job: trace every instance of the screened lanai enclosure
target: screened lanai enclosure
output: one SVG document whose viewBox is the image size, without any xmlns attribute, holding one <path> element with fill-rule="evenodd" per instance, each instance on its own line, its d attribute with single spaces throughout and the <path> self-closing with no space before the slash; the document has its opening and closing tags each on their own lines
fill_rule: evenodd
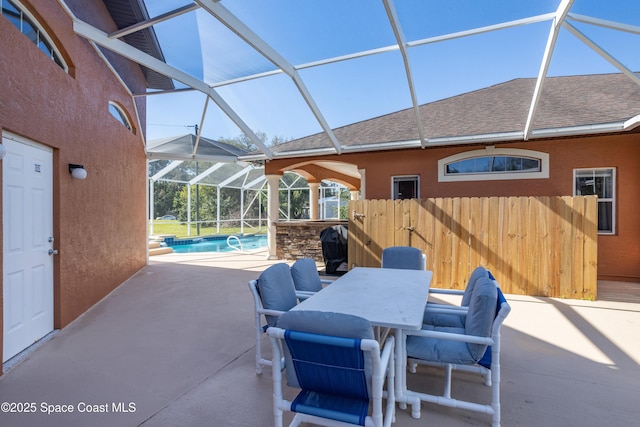
<svg viewBox="0 0 640 427">
<path fill-rule="evenodd" d="M 347 156 L 401 150 L 535 142 L 550 138 L 633 130 L 638 124 L 635 111 L 618 127 L 603 117 L 578 123 L 561 121 L 542 126 L 546 92 L 562 98 L 566 94 L 549 83 L 550 78 L 615 73 L 640 86 L 638 1 L 628 0 L 603 1 L 595 0 L 497 1 L 400 0 L 315 2 L 239 0 L 109 0 L 104 2 L 115 23 L 112 28 L 97 28 L 81 13 L 73 16 L 73 31 L 110 59 L 119 56 L 138 63 L 150 84 L 145 90 L 135 89 L 131 96 L 145 99 L 147 150 L 151 141 L 172 134 L 170 126 L 196 126 L 197 137 L 232 138 L 242 133 L 253 147 L 238 159 L 245 162 L 263 162 L 267 167 L 266 186 L 269 196 L 267 204 L 269 221 L 264 220 L 264 181 L 256 181 L 247 166 L 232 161 L 234 170 L 217 182 L 208 183 L 205 176 L 215 165 L 201 165 L 189 175 L 178 178 L 159 173 L 170 164 L 158 165 L 151 175 L 152 200 L 161 187 L 174 183 L 181 193 L 169 206 L 150 205 L 151 230 L 157 234 L 155 218 L 170 215 L 186 225 L 188 234 L 201 231 L 205 224 L 217 228 L 235 221 L 240 229 L 268 223 L 270 239 L 280 218 L 304 217 L 305 205 L 284 204 L 297 190 L 282 190 L 284 186 L 305 187 L 302 179 L 290 184 L 271 175 L 294 170 L 311 180 L 313 190 L 323 179 L 333 179 L 350 187 L 351 199 L 373 197 L 375 189 L 386 198 L 388 184 L 380 180 L 375 187 L 373 171 L 368 176 Z M 532 89 L 524 95 L 518 119 L 502 128 L 468 114 L 469 103 L 442 113 L 448 120 L 439 123 L 435 114 L 421 114 L 421 107 L 522 79 L 530 79 Z M 376 131 L 367 126 L 354 137 L 342 131 L 349 126 L 401 112 L 404 120 Z M 311 191 L 309 209 L 311 219 L 321 219 L 324 206 L 337 200 Z M 222 162 L 201 157 L 190 143 L 191 156 L 169 158 L 149 157 L 150 161 Z M 295 144 L 272 146 L 258 136 L 261 132 Z M 487 102 L 487 106 L 508 105 L 515 100 L 511 93 Z M 225 211 L 225 196 L 236 190 L 239 203 Z M 270 240 L 269 255 L 275 257 L 275 241 Z M 604 104 L 597 96 L 583 100 Z M 566 110 L 554 115 L 562 119 Z"/>
<path fill-rule="evenodd" d="M 149 175 L 149 235 L 195 236 L 217 234 L 267 233 L 267 183 L 262 165 L 256 163 L 234 162 L 236 163 L 174 160 L 150 160 L 148 169 Z M 284 173 L 279 184 L 279 220 L 291 221 L 310 219 L 310 187 L 306 179 L 295 173 Z M 324 182 L 318 187 L 319 219 L 343 219 L 347 217 L 346 209 L 350 195 L 346 187 L 331 182 Z"/>
</svg>

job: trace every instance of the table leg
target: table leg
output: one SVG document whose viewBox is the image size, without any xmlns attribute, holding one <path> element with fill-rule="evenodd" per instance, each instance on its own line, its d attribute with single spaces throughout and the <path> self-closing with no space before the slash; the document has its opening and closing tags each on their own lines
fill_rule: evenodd
<svg viewBox="0 0 640 427">
<path fill-rule="evenodd" d="M 401 409 L 406 409 L 406 401 L 405 397 L 406 383 L 406 360 L 404 348 L 405 346 L 403 340 L 403 334 L 401 329 L 395 329 L 395 361 L 396 365 L 395 386 L 395 397 Z"/>
<path fill-rule="evenodd" d="M 395 329 L 395 336 L 396 343 L 395 350 L 396 364 L 395 387 L 395 397 L 400 409 L 406 409 L 408 404 L 410 404 L 412 408 L 412 417 L 417 419 L 420 418 L 420 407 L 421 403 L 420 398 L 407 392 L 406 379 L 407 366 L 406 347 L 406 337 L 401 329 Z"/>
</svg>

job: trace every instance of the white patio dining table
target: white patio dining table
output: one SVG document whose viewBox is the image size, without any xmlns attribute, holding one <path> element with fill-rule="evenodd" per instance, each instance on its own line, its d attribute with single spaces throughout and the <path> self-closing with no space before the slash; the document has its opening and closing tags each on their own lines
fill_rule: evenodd
<svg viewBox="0 0 640 427">
<path fill-rule="evenodd" d="M 390 328 L 394 331 L 395 341 L 395 364 L 396 368 L 395 387 L 396 400 L 404 408 L 407 402 L 406 389 L 406 350 L 402 330 L 419 330 L 422 326 L 423 315 L 433 272 L 425 270 L 416 270 L 383 268 L 355 267 L 333 283 L 291 309 L 294 310 L 310 310 L 351 314 L 367 319 L 373 326 Z"/>
</svg>

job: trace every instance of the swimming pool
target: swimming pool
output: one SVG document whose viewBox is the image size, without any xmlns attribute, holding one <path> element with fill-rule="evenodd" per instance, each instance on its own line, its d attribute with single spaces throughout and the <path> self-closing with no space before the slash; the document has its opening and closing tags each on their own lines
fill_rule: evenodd
<svg viewBox="0 0 640 427">
<path fill-rule="evenodd" d="M 210 252 L 230 252 L 239 250 L 240 246 L 235 238 L 229 239 L 229 243 L 234 247 L 229 246 L 227 242 L 228 235 L 211 237 L 188 239 L 172 240 L 168 242 L 168 246 L 172 247 L 175 253 Z M 238 236 L 243 251 L 262 248 L 267 246 L 267 235 L 252 235 L 250 236 Z"/>
</svg>

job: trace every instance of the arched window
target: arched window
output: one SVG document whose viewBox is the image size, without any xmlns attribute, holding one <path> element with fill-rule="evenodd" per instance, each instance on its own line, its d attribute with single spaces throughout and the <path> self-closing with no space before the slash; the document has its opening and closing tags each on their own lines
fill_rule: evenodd
<svg viewBox="0 0 640 427">
<path fill-rule="evenodd" d="M 65 71 L 68 72 L 68 67 L 46 33 L 42 29 L 33 16 L 19 3 L 15 0 L 2 0 L 1 14 L 6 18 L 26 36 L 43 52 Z"/>
<path fill-rule="evenodd" d="M 439 160 L 438 165 L 438 178 L 440 182 L 467 181 L 495 180 L 542 179 L 549 177 L 549 154 L 530 150 L 497 148 L 491 146 L 481 150 L 475 150 L 461 153 Z"/>
<path fill-rule="evenodd" d="M 113 117 L 114 117 L 124 126 L 129 130 L 134 131 L 127 116 L 123 109 L 114 102 L 109 102 L 109 111 Z"/>
</svg>

